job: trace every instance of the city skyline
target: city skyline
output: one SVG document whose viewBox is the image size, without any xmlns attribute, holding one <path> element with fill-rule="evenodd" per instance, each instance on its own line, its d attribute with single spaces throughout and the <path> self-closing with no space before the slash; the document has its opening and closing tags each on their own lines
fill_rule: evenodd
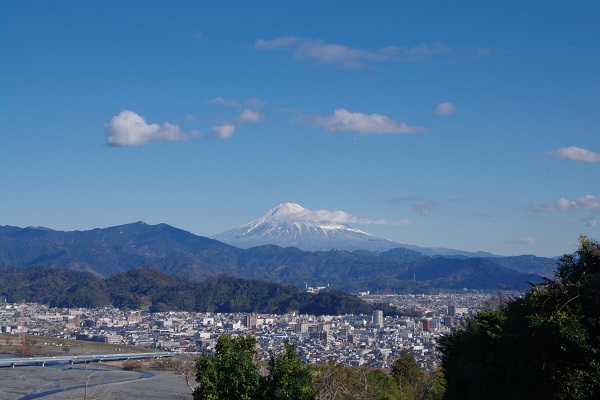
<svg viewBox="0 0 600 400">
<path fill-rule="evenodd" d="M 543 6 L 512 1 L 495 4 L 382 3 L 312 2 L 251 2 L 204 3 L 188 2 L 4 2 L 0 5 L 2 40 L 0 171 L 0 225 L 43 226 L 58 230 L 84 230 L 114 226 L 142 220 L 150 224 L 165 223 L 208 238 L 249 222 L 281 203 L 297 203 L 327 219 L 352 226 L 376 236 L 401 243 L 507 255 L 528 254 L 551 257 L 575 251 L 579 234 L 599 238 L 600 196 L 600 48 L 599 3 L 561 1 Z"/>
</svg>

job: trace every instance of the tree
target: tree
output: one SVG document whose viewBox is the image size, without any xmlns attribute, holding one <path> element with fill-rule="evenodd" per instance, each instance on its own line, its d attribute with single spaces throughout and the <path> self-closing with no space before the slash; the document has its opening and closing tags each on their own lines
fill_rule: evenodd
<svg viewBox="0 0 600 400">
<path fill-rule="evenodd" d="M 447 387 L 446 397 L 450 399 L 488 398 L 493 399 L 590 399 L 600 397 L 600 314 L 600 244 L 582 235 L 579 248 L 574 255 L 565 255 L 560 259 L 555 277 L 531 288 L 523 297 L 507 303 L 505 307 L 498 310 L 481 312 L 466 324 L 463 329 L 456 330 L 439 341 Z"/>
<path fill-rule="evenodd" d="M 352 381 L 350 369 L 336 363 L 332 360 L 329 360 L 326 364 L 320 367 L 318 371 L 317 384 L 318 393 L 317 400 L 339 400 L 352 398 Z"/>
<path fill-rule="evenodd" d="M 202 355 L 196 361 L 196 381 L 199 385 L 193 392 L 194 399 L 210 400 L 219 399 L 236 399 L 243 400 L 256 398 L 259 391 L 260 377 L 257 365 L 254 361 L 257 341 L 254 336 L 243 336 L 233 337 L 229 334 L 222 334 L 217 342 L 214 356 Z"/>
<path fill-rule="evenodd" d="M 270 353 L 270 357 L 268 365 L 268 374 L 261 381 L 261 391 L 265 399 L 309 400 L 315 398 L 316 390 L 315 379 L 310 369 L 304 365 L 295 350 L 295 346 L 287 340 L 284 343 L 284 350 L 281 354 Z"/>
<path fill-rule="evenodd" d="M 436 371 L 432 372 L 425 371 L 419 368 L 414 357 L 407 349 L 403 349 L 402 353 L 395 363 L 391 370 L 391 374 L 400 389 L 408 398 L 416 400 L 421 400 L 440 397 L 440 389 L 443 389 L 443 384 L 441 384 L 441 378 Z"/>
</svg>

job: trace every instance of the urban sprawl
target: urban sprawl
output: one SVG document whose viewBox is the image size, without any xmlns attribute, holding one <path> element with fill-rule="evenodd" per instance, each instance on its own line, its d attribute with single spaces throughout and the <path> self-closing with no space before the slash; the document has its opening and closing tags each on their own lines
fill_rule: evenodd
<svg viewBox="0 0 600 400">
<path fill-rule="evenodd" d="M 379 368 L 391 368 L 403 349 L 408 349 L 415 357 L 420 367 L 429 370 L 435 368 L 440 360 L 435 341 L 453 327 L 460 326 L 466 317 L 485 306 L 495 294 L 476 292 L 432 295 L 377 295 L 361 294 L 363 299 L 372 303 L 385 303 L 416 313 L 420 317 L 385 316 L 379 309 L 368 315 L 310 316 L 294 313 L 281 315 L 244 313 L 211 313 L 126 311 L 110 307 L 94 309 L 70 308 L 55 308 L 33 303 L 5 303 L 0 309 L 0 325 L 3 333 L 19 336 L 26 335 L 92 341 L 185 353 L 211 353 L 218 338 L 222 333 L 241 334 L 253 334 L 259 342 L 259 359 L 267 360 L 269 352 L 281 349 L 285 340 L 293 342 L 304 363 L 324 363 L 332 360 L 343 365 Z"/>
</svg>

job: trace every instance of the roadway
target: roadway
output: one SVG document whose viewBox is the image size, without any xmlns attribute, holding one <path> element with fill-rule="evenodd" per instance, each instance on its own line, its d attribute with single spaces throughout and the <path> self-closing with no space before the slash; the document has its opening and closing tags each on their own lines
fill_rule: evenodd
<svg viewBox="0 0 600 400">
<path fill-rule="evenodd" d="M 111 354 L 89 355 L 67 356 L 43 357 L 15 358 L 0 358 L 0 367 L 34 366 L 40 366 L 60 364 L 70 364 L 96 362 L 109 361 L 120 361 L 132 359 L 162 358 L 178 356 L 178 353 L 166 352 L 156 352 L 152 353 Z"/>
</svg>

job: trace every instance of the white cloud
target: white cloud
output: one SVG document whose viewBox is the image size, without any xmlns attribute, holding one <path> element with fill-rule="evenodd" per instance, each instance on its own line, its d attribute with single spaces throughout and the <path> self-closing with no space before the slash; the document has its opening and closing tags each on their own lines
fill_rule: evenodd
<svg viewBox="0 0 600 400">
<path fill-rule="evenodd" d="M 263 119 L 263 115 L 261 113 L 246 109 L 242 111 L 242 112 L 237 118 L 236 120 L 240 123 L 247 122 L 257 122 Z"/>
<path fill-rule="evenodd" d="M 214 133 L 215 131 L 214 137 L 218 138 L 219 139 L 230 139 L 235 133 L 235 125 L 234 125 L 230 123 L 225 123 L 225 124 L 218 126 L 213 127 Z"/>
<path fill-rule="evenodd" d="M 553 156 L 553 157 L 566 159 L 578 161 L 591 162 L 600 162 L 600 154 L 592 152 L 592 151 L 574 146 L 558 149 L 558 150 L 546 153 L 546 155 Z"/>
<path fill-rule="evenodd" d="M 180 130 L 179 126 L 166 123 L 162 126 L 155 124 L 148 124 L 143 117 L 132 111 L 128 110 L 124 110 L 117 115 L 112 117 L 110 122 L 105 126 L 108 130 L 107 137 L 107 145 L 120 147 L 144 145 L 151 141 L 187 141 L 190 136 L 197 134 L 196 132 L 189 133 L 185 133 Z"/>
<path fill-rule="evenodd" d="M 285 219 L 313 221 L 327 221 L 344 224 L 364 224 L 387 225 L 408 225 L 412 222 L 408 219 L 404 219 L 396 221 L 389 221 L 385 219 L 379 219 L 361 218 L 350 214 L 344 211 L 336 210 L 338 211 L 324 210 L 310 210 L 306 209 L 300 213 L 288 214 L 284 214 L 278 218 Z"/>
<path fill-rule="evenodd" d="M 308 121 L 317 127 L 323 127 L 332 132 L 356 132 L 362 135 L 381 134 L 412 134 L 425 130 L 421 127 L 415 126 L 410 126 L 404 123 L 399 123 L 394 121 L 388 117 L 378 114 L 374 114 L 352 113 L 345 109 L 336 109 L 333 115 L 327 116 L 319 116 L 307 117 Z"/>
<path fill-rule="evenodd" d="M 232 120 L 226 121 L 221 125 L 213 127 L 214 134 L 213 137 L 220 139 L 229 139 L 233 137 L 235 133 L 236 127 L 245 123 L 254 122 L 258 122 L 265 117 L 259 112 L 251 111 L 253 110 L 244 109 L 240 114 L 240 115 Z"/>
<path fill-rule="evenodd" d="M 595 228 L 597 225 L 597 219 L 590 219 L 586 221 L 585 225 L 586 227 Z"/>
<path fill-rule="evenodd" d="M 454 104 L 449 102 L 445 102 L 439 104 L 434 111 L 434 114 L 441 117 L 449 116 L 454 114 L 456 110 Z"/>
<path fill-rule="evenodd" d="M 554 204 L 535 204 L 528 207 L 529 211 L 534 212 L 547 212 L 566 211 L 575 209 L 586 210 L 600 210 L 600 198 L 594 196 L 589 194 L 574 200 L 570 200 L 561 196 Z"/>
<path fill-rule="evenodd" d="M 409 203 L 413 211 L 413 212 L 417 213 L 422 216 L 428 215 L 438 204 L 434 201 L 416 196 L 404 196 L 400 197 L 397 197 L 390 199 L 390 202 L 398 204 Z"/>
<path fill-rule="evenodd" d="M 344 45 L 328 43 L 321 40 L 304 39 L 296 37 L 285 36 L 270 40 L 260 39 L 255 42 L 256 49 L 267 50 L 287 49 L 293 51 L 293 59 L 310 61 L 319 64 L 336 64 L 346 68 L 354 68 L 363 67 L 366 63 L 383 62 L 415 62 L 424 61 L 435 55 L 451 52 L 451 48 L 439 42 L 432 45 L 422 44 L 411 47 L 388 46 L 373 51 L 361 48 L 354 48 Z"/>
</svg>

